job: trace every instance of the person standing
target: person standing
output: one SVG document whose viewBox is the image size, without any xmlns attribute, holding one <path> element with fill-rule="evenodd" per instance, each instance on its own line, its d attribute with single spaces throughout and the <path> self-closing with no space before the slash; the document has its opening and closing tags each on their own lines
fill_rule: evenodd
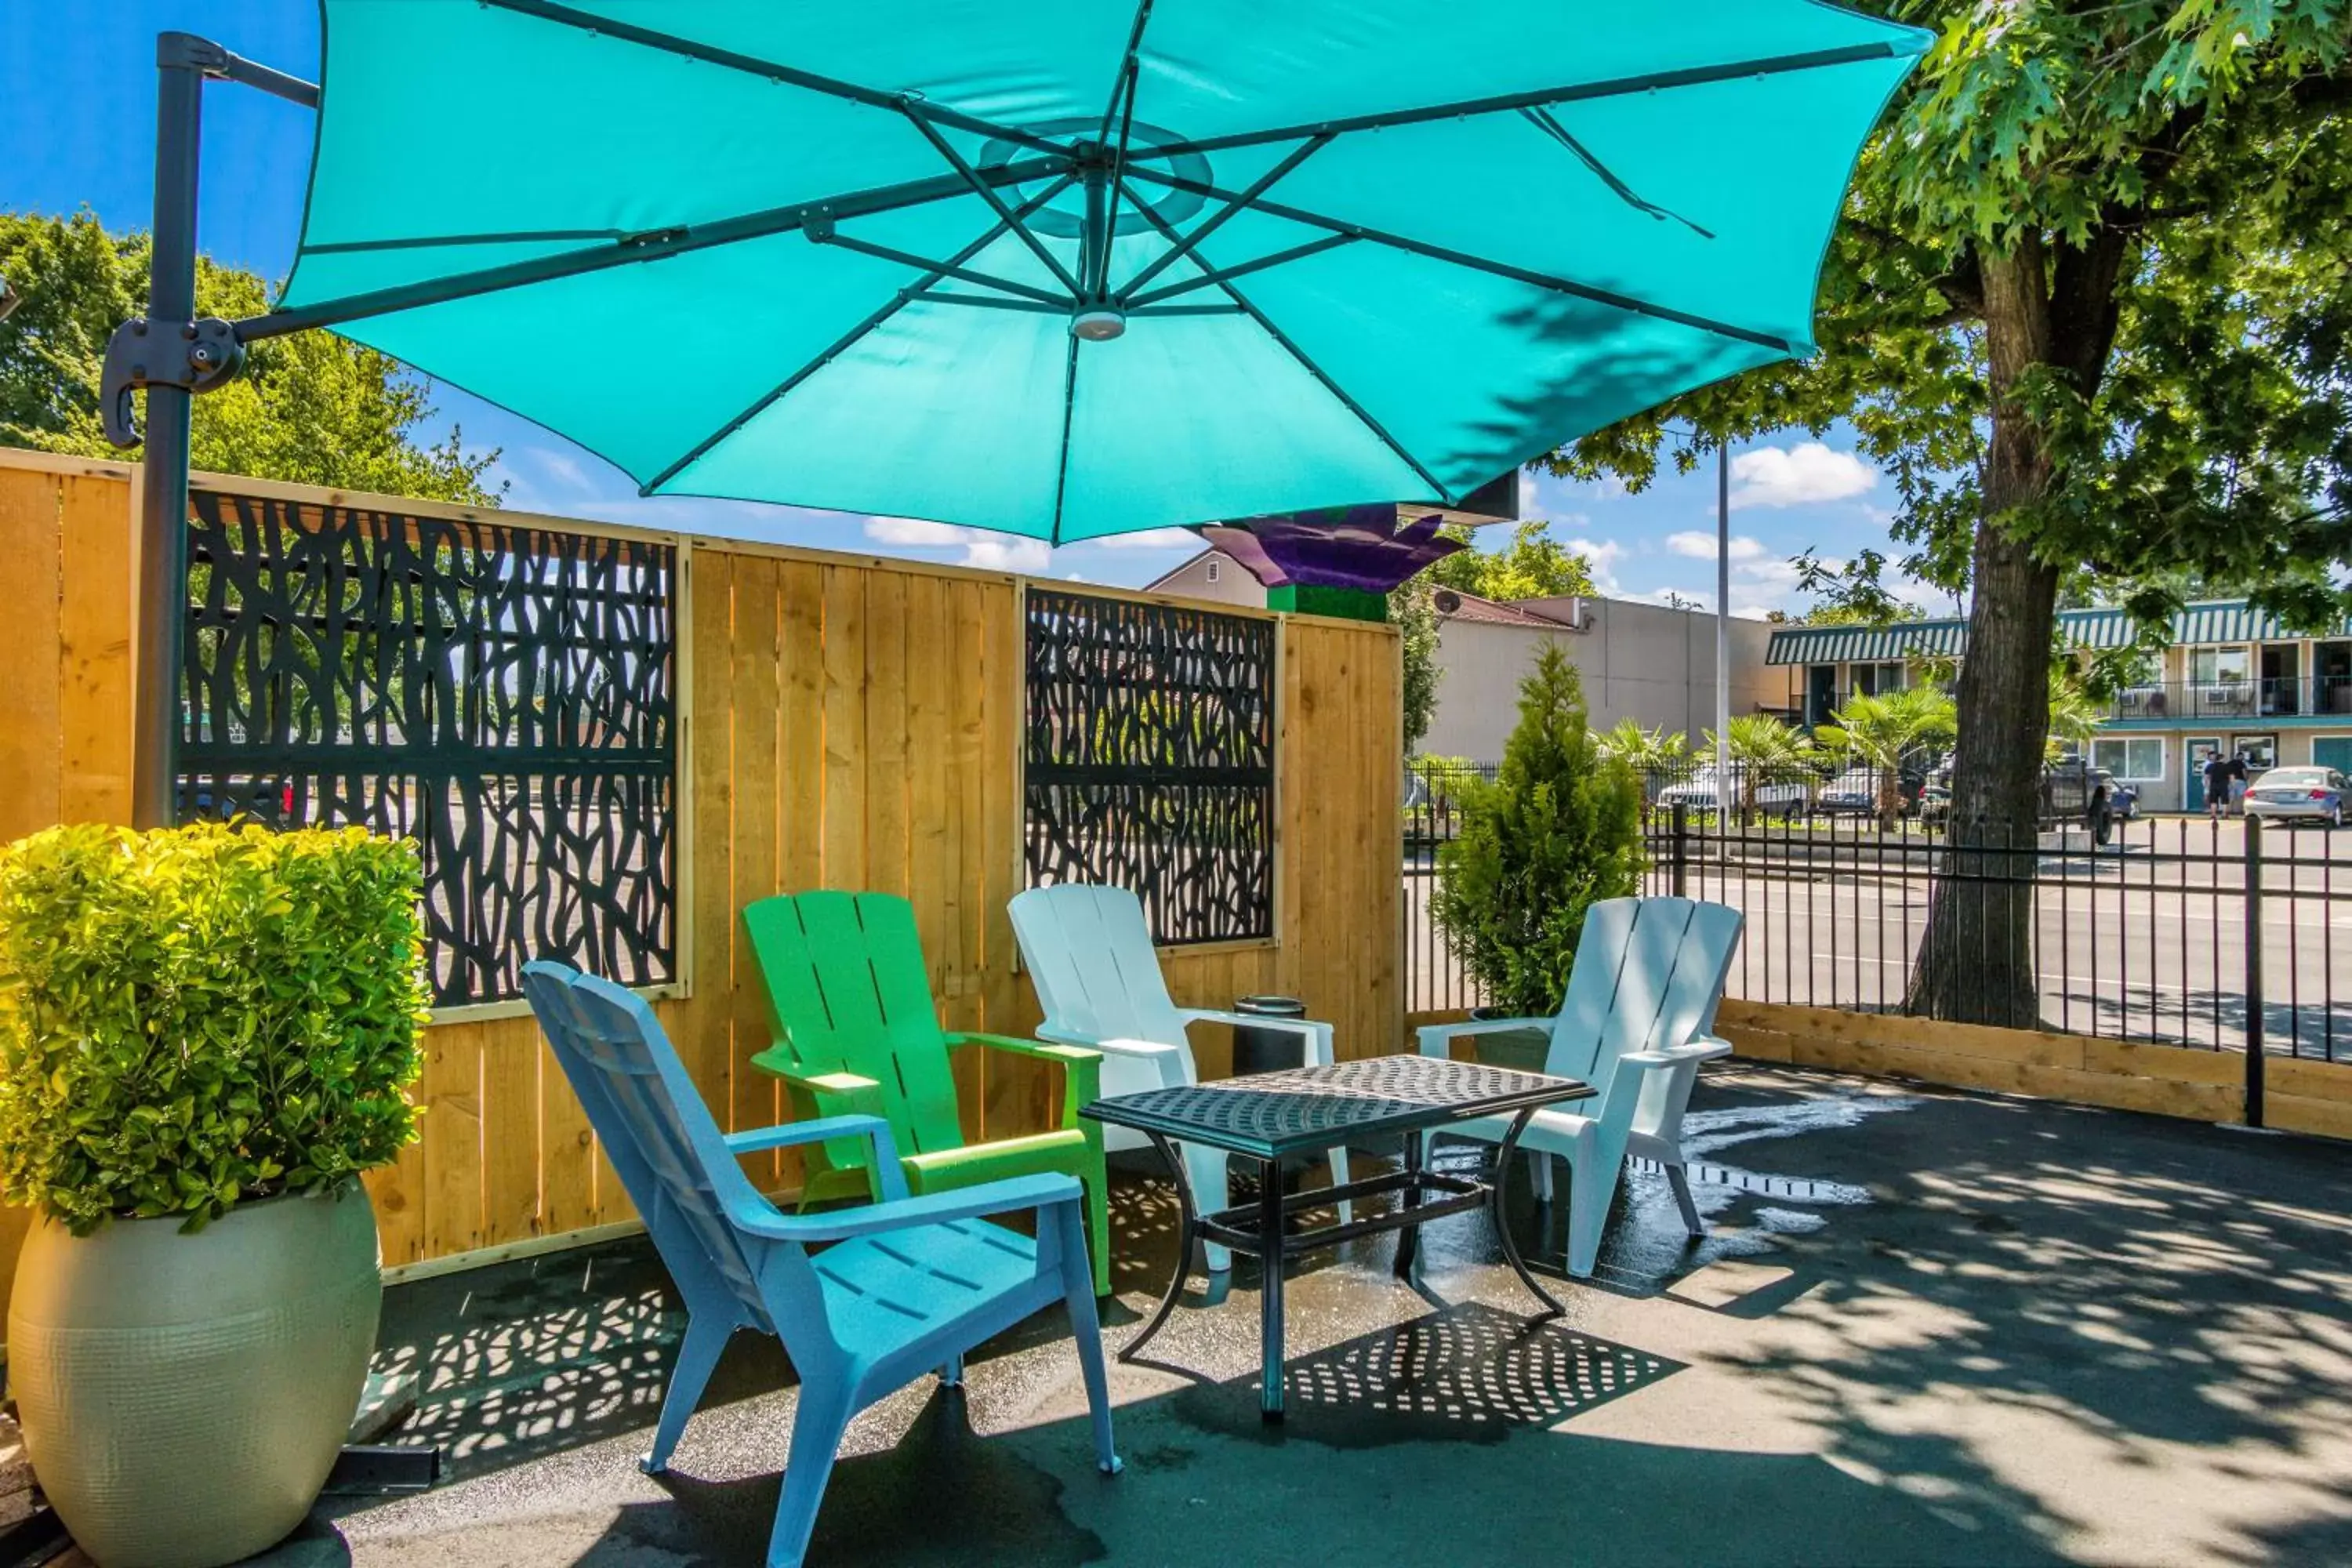
<svg viewBox="0 0 2352 1568">
<path fill-rule="evenodd" d="M 2231 756 L 2230 766 L 2229 797 L 2231 815 L 2242 817 L 2244 814 L 2244 798 L 2251 780 L 2251 771 L 2247 753 L 2242 749 Z"/>
<path fill-rule="evenodd" d="M 2229 758 L 2217 749 L 2208 753 L 2201 770 L 2205 803 L 2210 820 L 2219 821 L 2226 812 L 2230 798 L 2231 770 Z"/>
</svg>

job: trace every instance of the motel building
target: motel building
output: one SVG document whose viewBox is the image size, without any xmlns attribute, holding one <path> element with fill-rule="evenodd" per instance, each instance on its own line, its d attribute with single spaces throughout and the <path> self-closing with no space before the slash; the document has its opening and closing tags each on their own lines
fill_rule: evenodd
<svg viewBox="0 0 2352 1568">
<path fill-rule="evenodd" d="M 2278 765 L 2317 764 L 2352 772 L 2352 620 L 2322 636 L 2299 636 L 2241 599 L 2192 603 L 2173 618 L 2168 647 L 2150 660 L 2145 680 L 2116 692 L 2091 749 L 2091 762 L 2137 787 L 2144 810 L 2202 810 L 2202 763 L 2214 750 L 2245 752 L 2253 772 Z M 1766 652 L 1767 664 L 1786 668 L 1786 716 L 1808 726 L 1823 722 L 1852 695 L 1892 690 L 1920 679 L 1923 660 L 1965 658 L 1966 621 L 1937 618 L 1884 626 L 1790 626 L 1773 630 Z M 2129 645 L 2134 628 L 2120 608 L 2062 610 L 2062 634 L 2077 648 L 2094 652 Z"/>
</svg>

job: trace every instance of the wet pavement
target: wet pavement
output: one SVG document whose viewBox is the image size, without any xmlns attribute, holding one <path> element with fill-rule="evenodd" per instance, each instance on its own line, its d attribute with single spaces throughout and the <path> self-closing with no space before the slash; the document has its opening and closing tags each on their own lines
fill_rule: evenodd
<svg viewBox="0 0 2352 1568">
<path fill-rule="evenodd" d="M 1289 1289 L 1290 1421 L 1276 1430 L 1257 1421 L 1255 1265 L 1191 1296 L 1140 1363 L 1112 1367 L 1123 1477 L 1093 1471 L 1074 1355 L 1047 1313 L 974 1359 L 961 1394 L 921 1383 L 858 1418 L 831 1486 L 809 1560 L 815 1564 L 1406 1564 L 1525 1561 L 1660 1564 L 2341 1563 L 2352 1561 L 2352 1151 L 2341 1144 L 1733 1063 L 1708 1071 L 1685 1126 L 1708 1238 L 1688 1244 L 1659 1173 L 1630 1173 L 1595 1280 L 1558 1285 L 1567 1315 L 1540 1322 L 1476 1214 L 1430 1226 L 1417 1282 L 1395 1280 L 1386 1236 L 1295 1263 Z M 378 1365 L 423 1374 L 422 1407 L 394 1440 L 443 1443 L 450 1479 L 430 1493 L 392 1500 L 328 1500 L 307 1537 L 271 1555 L 280 1563 L 754 1564 L 766 1539 L 793 1399 L 788 1363 L 773 1344 L 739 1335 L 666 1479 L 635 1470 L 683 1319 L 642 1242 L 613 1245 L 401 1288 L 389 1293 Z M 1134 1332 L 1167 1278 L 1176 1215 L 1166 1185 L 1134 1170 L 1114 1184 L 1118 1300 L 1105 1318 L 1112 1349 Z M 1540 1270 L 1563 1252 L 1565 1215 L 1528 1202 L 1524 1169 L 1515 1173 L 1520 1243 Z M 1441 1164 L 1483 1158 L 1465 1144 L 1439 1146 Z"/>
</svg>

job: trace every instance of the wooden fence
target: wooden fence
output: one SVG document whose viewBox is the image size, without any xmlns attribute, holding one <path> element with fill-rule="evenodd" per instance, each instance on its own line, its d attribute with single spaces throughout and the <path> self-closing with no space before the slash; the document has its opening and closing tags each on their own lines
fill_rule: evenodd
<svg viewBox="0 0 2352 1568">
<path fill-rule="evenodd" d="M 682 560 L 679 984 L 656 1004 L 699 1087 L 730 1126 L 762 1125 L 779 1115 L 775 1086 L 745 1059 L 768 1043 L 764 1005 L 734 915 L 747 901 L 779 891 L 830 887 L 889 890 L 912 900 L 947 1026 L 1025 1035 L 1040 1015 L 1017 965 L 1005 903 L 1022 886 L 1023 581 L 1010 575 L 665 534 Z M 1378 1055 L 1402 1047 L 1396 838 L 1402 772 L 1398 641 L 1389 626 L 1281 616 L 1277 699 L 1276 932 L 1272 940 L 1167 950 L 1164 967 L 1180 1004 L 1223 1006 L 1253 991 L 1292 994 L 1336 1026 L 1342 1056 Z M 131 758 L 131 467 L 0 450 L 0 556 L 11 571 L 11 676 L 0 719 L 0 841 L 61 821 L 125 819 Z M 372 1181 L 387 1268 L 405 1270 L 549 1247 L 632 1220 L 627 1204 L 530 1018 L 509 1005 L 444 1015 L 428 1033 L 421 1140 Z M 995 1069 L 961 1062 L 971 1131 L 1015 1132 L 1042 1126 L 1049 1086 L 1033 1065 Z M 463 518 L 467 510 L 243 479 L 207 479 L 217 489 Z M 1231 1042 L 1205 1028 L 1194 1041 L 1205 1074 L 1224 1071 Z M 544 526 L 587 533 L 630 533 L 604 524 L 543 518 Z M 789 1188 L 794 1171 L 783 1163 L 759 1173 L 767 1186 Z M 13 1264 L 15 1235 L 0 1233 L 0 1258 Z"/>
</svg>

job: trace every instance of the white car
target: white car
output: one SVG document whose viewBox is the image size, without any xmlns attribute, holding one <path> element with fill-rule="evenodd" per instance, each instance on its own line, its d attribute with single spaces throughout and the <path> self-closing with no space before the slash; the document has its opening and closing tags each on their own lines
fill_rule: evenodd
<svg viewBox="0 0 2352 1568">
<path fill-rule="evenodd" d="M 2294 766 L 2270 769 L 2252 780 L 2242 802 L 2246 816 L 2294 824 L 2312 823 L 2329 827 L 2343 826 L 2347 796 L 2352 790 L 2342 772 L 2322 766 Z"/>
<path fill-rule="evenodd" d="M 1808 794 L 1804 784 L 1789 782 L 1763 782 L 1757 786 L 1751 799 L 1744 788 L 1744 771 L 1735 764 L 1730 773 L 1729 805 L 1734 812 L 1749 804 L 1765 815 L 1792 817 L 1808 809 Z M 1669 809 L 1678 805 L 1693 810 L 1717 811 L 1722 803 L 1715 768 L 1702 768 L 1688 780 L 1670 786 L 1658 794 L 1657 805 Z"/>
</svg>

